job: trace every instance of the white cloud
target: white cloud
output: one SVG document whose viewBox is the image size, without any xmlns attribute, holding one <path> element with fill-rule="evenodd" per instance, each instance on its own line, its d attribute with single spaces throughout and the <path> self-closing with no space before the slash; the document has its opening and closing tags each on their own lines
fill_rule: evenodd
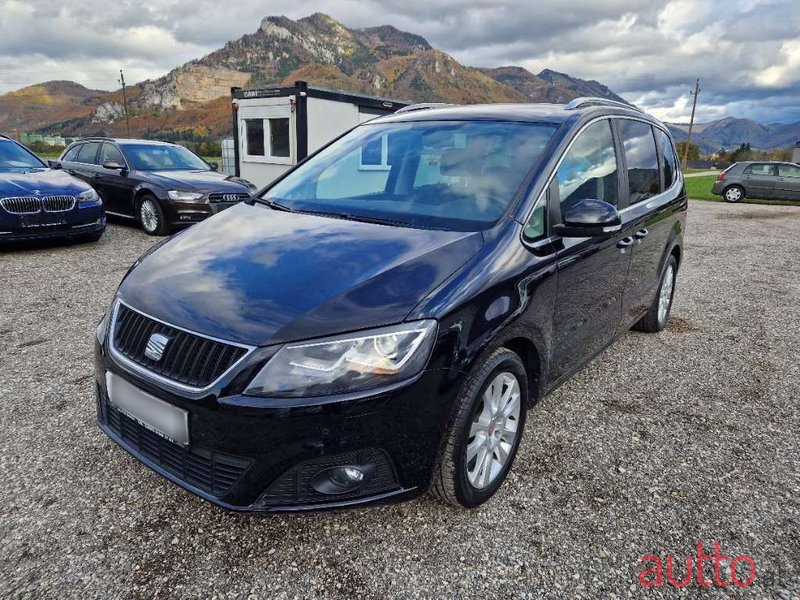
<svg viewBox="0 0 800 600">
<path fill-rule="evenodd" d="M 326 12 L 352 28 L 386 24 L 420 34 L 467 65 L 488 66 L 519 63 L 535 72 L 544 67 L 599 81 L 662 118 L 680 120 L 688 117 L 688 93 L 696 77 L 701 77 L 703 90 L 698 107 L 700 120 L 728 114 L 771 120 L 800 120 L 800 44 L 796 37 L 800 19 L 800 2 L 789 0 L 629 0 L 573 0 L 569 3 L 536 3 L 529 0 L 360 0 L 276 1 L 162 0 L 61 0 L 0 0 L 0 93 L 45 79 L 72 79 L 101 90 L 115 87 L 119 68 L 124 68 L 129 82 L 156 77 L 192 58 L 197 58 L 246 33 L 256 30 L 265 12 L 298 18 L 316 11 Z"/>
</svg>

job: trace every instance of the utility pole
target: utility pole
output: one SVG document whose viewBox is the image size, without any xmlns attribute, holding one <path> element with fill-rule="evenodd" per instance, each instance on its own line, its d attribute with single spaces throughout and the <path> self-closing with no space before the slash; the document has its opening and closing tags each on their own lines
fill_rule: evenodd
<svg viewBox="0 0 800 600">
<path fill-rule="evenodd" d="M 128 107 L 126 95 L 126 88 L 123 71 L 120 69 L 120 82 L 122 89 L 124 111 L 126 122 L 127 135 L 130 139 L 130 128 Z"/>
<path fill-rule="evenodd" d="M 682 162 L 682 169 L 685 170 L 687 166 L 688 155 L 693 127 L 698 94 L 700 91 L 699 82 L 699 78 L 697 78 L 694 91 L 689 93 L 693 96 L 693 103 L 690 120 L 687 139 Z"/>
</svg>

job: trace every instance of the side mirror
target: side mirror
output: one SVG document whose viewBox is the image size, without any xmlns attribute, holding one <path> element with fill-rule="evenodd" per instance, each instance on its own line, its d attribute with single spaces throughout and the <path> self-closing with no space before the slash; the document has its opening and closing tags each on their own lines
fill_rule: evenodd
<svg viewBox="0 0 800 600">
<path fill-rule="evenodd" d="M 52 160 L 52 159 L 47 161 L 47 163 L 50 169 L 58 170 L 63 168 L 61 162 L 58 160 Z"/>
<path fill-rule="evenodd" d="M 553 232 L 563 237 L 607 237 L 621 230 L 621 218 L 615 206 L 601 200 L 587 199 L 576 203 L 565 212 L 563 216 L 564 223 L 553 226 Z"/>
<path fill-rule="evenodd" d="M 106 169 L 113 170 L 117 170 L 122 171 L 127 169 L 124 166 L 115 161 L 106 161 L 102 163 L 102 167 Z"/>
<path fill-rule="evenodd" d="M 216 162 L 210 162 L 209 165 L 212 171 L 218 171 L 219 167 L 219 164 Z"/>
</svg>

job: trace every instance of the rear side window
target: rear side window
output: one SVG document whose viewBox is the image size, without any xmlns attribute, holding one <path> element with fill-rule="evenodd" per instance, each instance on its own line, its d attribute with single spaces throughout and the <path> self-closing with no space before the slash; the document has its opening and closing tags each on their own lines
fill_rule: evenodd
<svg viewBox="0 0 800 600">
<path fill-rule="evenodd" d="M 768 164 L 755 164 L 749 166 L 745 169 L 744 174 L 760 176 L 775 176 L 775 169 L 774 165 Z"/>
<path fill-rule="evenodd" d="M 792 165 L 784 164 L 779 164 L 778 167 L 778 175 L 781 177 L 800 178 L 800 167 Z"/>
<path fill-rule="evenodd" d="M 654 128 L 658 142 L 662 159 L 662 170 L 664 174 L 664 190 L 670 188 L 676 180 L 677 174 L 677 161 L 671 141 L 668 135 L 662 129 Z"/>
<path fill-rule="evenodd" d="M 618 204 L 618 177 L 617 162 L 610 122 L 602 119 L 590 125 L 580 134 L 564 157 L 556 175 L 562 214 L 579 201 L 585 199 L 599 199 L 614 205 Z"/>
<path fill-rule="evenodd" d="M 619 119 L 618 124 L 626 159 L 629 190 L 629 204 L 634 204 L 645 200 L 660 193 L 660 179 L 659 166 L 654 137 L 651 126 L 644 122 L 626 119 Z"/>
<path fill-rule="evenodd" d="M 124 165 L 126 164 L 121 152 L 117 147 L 109 143 L 104 143 L 100 156 L 99 164 L 103 164 L 107 162 L 114 162 L 120 165 Z"/>
<path fill-rule="evenodd" d="M 61 160 L 64 161 L 75 162 L 78 152 L 83 146 L 79 144 L 68 149 L 64 155 Z"/>
<path fill-rule="evenodd" d="M 77 155 L 77 162 L 89 164 L 96 164 L 97 152 L 100 146 L 100 142 L 91 142 L 83 145 Z"/>
</svg>

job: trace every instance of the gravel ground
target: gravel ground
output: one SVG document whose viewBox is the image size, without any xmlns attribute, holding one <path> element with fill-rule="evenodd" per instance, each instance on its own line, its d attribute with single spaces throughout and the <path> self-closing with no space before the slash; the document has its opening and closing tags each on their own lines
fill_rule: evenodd
<svg viewBox="0 0 800 600">
<path fill-rule="evenodd" d="M 798 352 L 800 333 L 800 208 L 693 202 L 671 326 L 660 335 L 628 334 L 571 381 L 532 410 L 516 465 L 501 493 L 477 511 L 457 511 L 428 498 L 405 504 L 331 513 L 255 516 L 225 513 L 160 478 L 109 441 L 97 430 L 91 391 L 93 330 L 129 264 L 154 241 L 134 228 L 113 224 L 99 244 L 18 250 L 0 255 L 0 483 L 0 598 L 14 597 L 403 598 L 488 597 L 624 597 L 644 595 L 638 580 L 644 554 L 675 555 L 678 578 L 698 541 L 721 542 L 724 555 L 751 555 L 757 564 L 756 597 L 800 598 L 800 429 Z M 754 588 L 700 589 L 695 581 L 682 593 L 752 597 Z M 648 592 L 649 596 L 675 595 L 666 585 Z"/>
</svg>

